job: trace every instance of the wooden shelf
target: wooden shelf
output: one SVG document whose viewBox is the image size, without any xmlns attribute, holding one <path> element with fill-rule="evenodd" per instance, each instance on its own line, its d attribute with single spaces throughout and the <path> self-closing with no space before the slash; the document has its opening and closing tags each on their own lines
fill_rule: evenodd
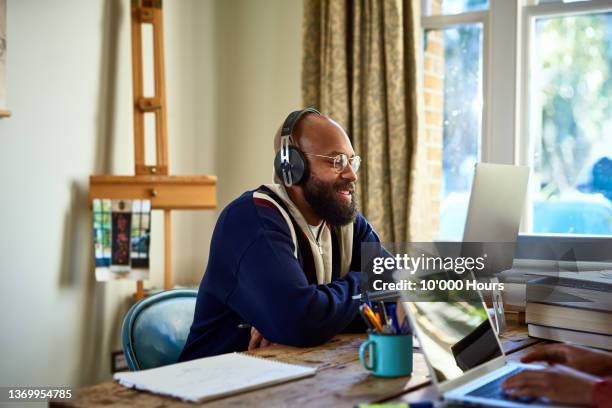
<svg viewBox="0 0 612 408">
<path fill-rule="evenodd" d="M 0 118 L 6 118 L 11 116 L 11 112 L 8 110 L 4 110 L 0 109 Z"/>
<path fill-rule="evenodd" d="M 213 176 L 178 176 L 156 175 L 117 176 L 109 175 L 91 175 L 90 180 L 89 197 L 90 203 L 94 198 L 117 199 L 151 199 L 152 209 L 216 209 L 216 184 L 217 178 Z"/>
</svg>

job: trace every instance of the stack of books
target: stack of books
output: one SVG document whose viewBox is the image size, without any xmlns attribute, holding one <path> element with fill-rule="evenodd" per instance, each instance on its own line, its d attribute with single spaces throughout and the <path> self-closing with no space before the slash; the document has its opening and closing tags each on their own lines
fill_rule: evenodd
<svg viewBox="0 0 612 408">
<path fill-rule="evenodd" d="M 576 279 L 552 277 L 544 277 L 528 282 L 527 287 L 526 320 L 529 336 L 610 350 L 612 350 L 612 283 Z"/>
</svg>

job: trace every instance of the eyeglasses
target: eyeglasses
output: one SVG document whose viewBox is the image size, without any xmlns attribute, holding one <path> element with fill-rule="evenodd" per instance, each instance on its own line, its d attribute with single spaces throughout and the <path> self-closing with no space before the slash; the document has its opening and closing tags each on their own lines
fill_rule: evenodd
<svg viewBox="0 0 612 408">
<path fill-rule="evenodd" d="M 344 153 L 339 154 L 336 156 L 329 156 L 303 152 L 305 155 L 320 157 L 329 159 L 333 161 L 333 167 L 337 173 L 342 173 L 346 168 L 349 163 L 350 163 L 353 172 L 357 172 L 360 166 L 361 162 L 360 156 L 354 156 L 350 158 Z"/>
</svg>

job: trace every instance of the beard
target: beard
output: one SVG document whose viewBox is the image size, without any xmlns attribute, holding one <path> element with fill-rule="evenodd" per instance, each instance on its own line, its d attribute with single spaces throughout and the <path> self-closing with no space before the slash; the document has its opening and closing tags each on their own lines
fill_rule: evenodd
<svg viewBox="0 0 612 408">
<path fill-rule="evenodd" d="M 340 181 L 335 183 L 326 183 L 315 177 L 310 174 L 303 186 L 304 198 L 312 208 L 316 214 L 324 220 L 328 224 L 332 226 L 344 226 L 354 221 L 356 216 L 356 199 L 353 182 Z M 347 204 L 337 197 L 337 192 L 343 190 L 347 190 L 351 191 L 351 202 Z"/>
</svg>

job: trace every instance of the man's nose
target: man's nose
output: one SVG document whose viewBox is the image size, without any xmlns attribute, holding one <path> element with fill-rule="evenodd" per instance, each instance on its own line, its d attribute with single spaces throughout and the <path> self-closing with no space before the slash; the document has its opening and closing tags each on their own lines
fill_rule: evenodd
<svg viewBox="0 0 612 408">
<path fill-rule="evenodd" d="M 358 179 L 357 175 L 353 169 L 350 163 L 349 163 L 341 174 L 342 178 L 349 181 L 354 182 Z"/>
</svg>

